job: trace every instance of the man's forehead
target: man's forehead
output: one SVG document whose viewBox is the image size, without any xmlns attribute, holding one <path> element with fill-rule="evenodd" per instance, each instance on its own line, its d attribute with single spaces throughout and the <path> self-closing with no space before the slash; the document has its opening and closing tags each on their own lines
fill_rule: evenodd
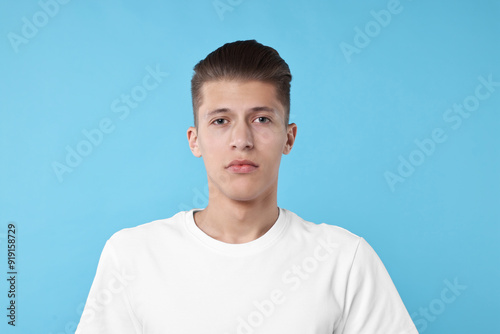
<svg viewBox="0 0 500 334">
<path fill-rule="evenodd" d="M 248 115 L 258 112 L 263 112 L 268 114 L 273 117 L 281 119 L 285 119 L 285 108 L 278 96 L 276 86 L 272 83 L 266 81 L 254 80 L 222 79 L 203 83 L 200 91 L 198 112 L 199 117 L 204 120 L 217 115 L 224 115 L 233 116 L 237 114 Z"/>
</svg>

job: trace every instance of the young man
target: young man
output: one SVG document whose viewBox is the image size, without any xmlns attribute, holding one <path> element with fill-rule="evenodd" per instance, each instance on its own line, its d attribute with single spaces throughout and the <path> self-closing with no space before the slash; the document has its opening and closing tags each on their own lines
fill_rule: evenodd
<svg viewBox="0 0 500 334">
<path fill-rule="evenodd" d="M 290 104 L 290 86 L 291 76 L 288 66 L 274 49 L 250 40 L 225 44 L 196 65 L 192 83 L 192 95 L 195 126 L 188 129 L 187 135 L 191 151 L 197 157 L 203 157 L 207 173 L 209 192 L 209 202 L 206 208 L 180 212 L 169 218 L 122 230 L 114 234 L 105 245 L 81 320 L 76 334 L 116 333 L 125 334 L 131 333 L 290 334 L 413 334 L 417 331 L 393 283 L 378 256 L 365 240 L 339 227 L 305 221 L 291 211 L 277 206 L 277 185 L 281 155 L 290 153 L 296 137 L 297 124 L 288 124 Z"/>
</svg>

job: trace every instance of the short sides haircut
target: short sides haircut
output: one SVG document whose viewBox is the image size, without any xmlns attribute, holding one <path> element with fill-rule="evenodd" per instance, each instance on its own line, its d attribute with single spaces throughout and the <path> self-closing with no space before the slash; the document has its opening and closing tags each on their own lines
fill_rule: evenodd
<svg viewBox="0 0 500 334">
<path fill-rule="evenodd" d="M 243 41 L 237 41 L 225 44 L 209 54 L 206 58 L 200 61 L 194 68 L 194 74 L 191 81 L 191 89 L 194 121 L 196 129 L 198 126 L 198 111 L 203 99 L 201 90 L 204 83 L 215 81 L 230 80 L 252 81 L 253 80 L 260 81 L 272 84 L 276 90 L 277 98 L 283 106 L 285 110 L 285 127 L 288 125 L 290 109 L 290 84 L 292 77 L 288 64 L 282 59 L 277 51 L 270 47 L 259 43 L 255 40 L 247 40 Z"/>
</svg>

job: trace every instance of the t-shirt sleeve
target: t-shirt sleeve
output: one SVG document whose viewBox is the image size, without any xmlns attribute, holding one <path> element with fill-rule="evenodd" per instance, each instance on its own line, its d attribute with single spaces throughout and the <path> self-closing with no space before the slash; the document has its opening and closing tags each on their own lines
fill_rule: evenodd
<svg viewBox="0 0 500 334">
<path fill-rule="evenodd" d="M 118 259 L 116 251 L 111 237 L 106 243 L 100 257 L 96 273 L 79 323 L 75 334 L 94 334 L 109 333 L 132 334 L 141 333 L 140 324 L 133 312 L 128 296 L 128 291 L 134 279 L 133 275 L 125 269 Z"/>
<path fill-rule="evenodd" d="M 341 322 L 334 334 L 419 334 L 402 301 L 397 290 L 381 260 L 372 248 L 364 239 L 361 237 L 351 267 L 346 290 L 344 310 Z"/>
</svg>

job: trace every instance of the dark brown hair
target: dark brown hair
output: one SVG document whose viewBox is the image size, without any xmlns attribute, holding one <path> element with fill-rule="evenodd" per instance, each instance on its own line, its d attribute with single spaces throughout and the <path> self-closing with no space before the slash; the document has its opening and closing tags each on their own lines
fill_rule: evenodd
<svg viewBox="0 0 500 334">
<path fill-rule="evenodd" d="M 227 80 L 255 80 L 269 83 L 274 85 L 276 89 L 277 97 L 284 107 L 285 111 L 285 126 L 288 124 L 290 108 L 290 83 L 292 78 L 289 67 L 276 50 L 268 46 L 263 45 L 254 40 L 245 40 L 225 44 L 209 54 L 206 58 L 200 61 L 194 68 L 195 72 L 191 81 L 191 87 L 194 121 L 196 129 L 198 126 L 198 111 L 199 107 L 202 103 L 202 98 L 201 89 L 204 83 L 212 81 Z"/>
</svg>

